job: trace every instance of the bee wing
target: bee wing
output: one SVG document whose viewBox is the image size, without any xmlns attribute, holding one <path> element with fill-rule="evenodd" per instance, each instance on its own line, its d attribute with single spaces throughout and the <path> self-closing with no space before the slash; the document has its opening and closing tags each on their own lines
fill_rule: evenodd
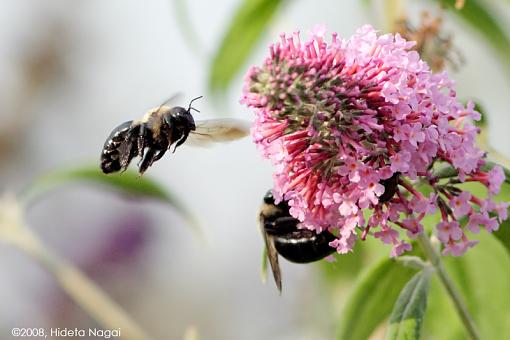
<svg viewBox="0 0 510 340">
<path fill-rule="evenodd" d="M 146 114 L 146 116 L 147 116 L 155 112 L 155 113 L 159 113 L 160 111 L 165 109 L 167 110 L 176 105 L 172 105 L 176 102 L 183 96 L 182 92 L 177 92 L 172 95 L 163 102 L 157 107 L 155 107 L 149 110 Z"/>
<path fill-rule="evenodd" d="M 229 118 L 225 119 L 216 119 L 197 121 L 195 124 L 197 129 L 191 132 L 185 144 L 196 146 L 207 146 L 213 143 L 228 142 L 242 138 L 248 135 L 250 125 L 247 121 L 238 119 Z"/>
<path fill-rule="evenodd" d="M 259 219 L 260 226 L 263 237 L 265 242 L 267 258 L 269 261 L 277 288 L 281 295 L 282 286 L 281 273 L 279 264 L 278 255 L 274 242 L 274 238 L 265 231 L 264 221 L 264 217 L 261 215 Z"/>
<path fill-rule="evenodd" d="M 160 108 L 166 106 L 170 107 L 175 106 L 174 104 L 183 97 L 183 93 L 181 92 L 176 92 L 164 101 L 159 107 Z"/>
</svg>

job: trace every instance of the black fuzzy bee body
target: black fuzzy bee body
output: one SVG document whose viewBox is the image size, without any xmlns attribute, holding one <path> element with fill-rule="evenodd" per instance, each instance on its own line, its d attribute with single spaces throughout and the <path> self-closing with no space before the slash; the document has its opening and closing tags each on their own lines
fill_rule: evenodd
<svg viewBox="0 0 510 340">
<path fill-rule="evenodd" d="M 219 119 L 199 121 L 197 125 L 191 113 L 191 109 L 200 112 L 191 106 L 192 102 L 202 97 L 197 97 L 191 101 L 187 109 L 183 107 L 177 106 L 171 108 L 164 104 L 147 112 L 141 120 L 125 122 L 114 129 L 104 144 L 101 156 L 101 169 L 106 174 L 126 170 L 133 158 L 139 157 L 138 170 L 141 175 L 155 162 L 162 158 L 169 149 L 174 145 L 174 150 L 188 140 L 190 134 L 195 133 L 195 144 L 204 144 L 211 142 L 221 142 L 233 140 L 246 136 L 250 132 L 244 122 L 233 119 Z"/>
<path fill-rule="evenodd" d="M 190 111 L 192 108 L 190 102 L 190 107 L 186 109 L 182 107 L 176 107 L 170 108 L 166 106 L 161 106 L 148 112 L 141 121 L 129 121 L 122 124 L 115 128 L 106 141 L 101 156 L 101 168 L 104 173 L 109 173 L 126 170 L 132 159 L 138 156 L 140 157 L 139 170 L 141 175 L 156 161 L 163 157 L 167 150 L 175 143 L 174 150 L 185 142 L 190 132 L 196 129 L 195 122 Z"/>
<path fill-rule="evenodd" d="M 291 262 L 300 263 L 307 263 L 320 260 L 334 253 L 335 249 L 328 244 L 337 237 L 325 230 L 319 234 L 311 230 L 298 228 L 300 221 L 290 215 L 288 205 L 285 201 L 275 204 L 274 198 L 270 190 L 266 195 L 259 216 L 261 231 L 264 237 L 268 257 L 276 284 L 279 291 L 281 291 L 281 273 L 278 260 L 278 254 Z"/>
</svg>

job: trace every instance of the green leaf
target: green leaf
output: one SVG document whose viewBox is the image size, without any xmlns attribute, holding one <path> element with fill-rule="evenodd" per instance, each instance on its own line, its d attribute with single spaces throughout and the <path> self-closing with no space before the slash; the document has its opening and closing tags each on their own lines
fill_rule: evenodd
<svg viewBox="0 0 510 340">
<path fill-rule="evenodd" d="M 425 312 L 426 310 L 430 280 L 432 270 L 429 268 L 425 268 L 414 276 L 406 285 L 400 294 L 392 312 L 386 339 L 420 339 L 421 329 Z"/>
<path fill-rule="evenodd" d="M 211 66 L 209 84 L 211 89 L 216 90 L 225 90 L 229 85 L 233 78 L 244 64 L 251 53 L 282 2 L 282 0 L 244 0 L 238 9 L 218 50 L 214 58 Z"/>
<path fill-rule="evenodd" d="M 416 272 L 416 270 L 410 267 L 405 267 L 393 260 L 389 259 L 385 259 L 370 268 L 360 279 L 356 285 L 347 302 L 344 314 L 340 324 L 340 330 L 337 338 L 343 340 L 366 340 L 373 332 L 391 313 L 394 303 L 397 299 L 401 290 Z"/>
<path fill-rule="evenodd" d="M 103 174 L 97 166 L 88 166 L 84 167 L 61 170 L 45 174 L 34 181 L 30 187 L 22 194 L 25 201 L 30 201 L 60 186 L 71 182 L 84 181 L 90 181 L 94 183 L 108 186 L 127 194 L 138 197 L 145 197 L 158 199 L 169 203 L 174 204 L 173 198 L 168 194 L 154 181 L 147 177 L 140 177 L 137 172 L 130 170 L 120 173 L 109 175 Z"/>
<path fill-rule="evenodd" d="M 114 189 L 124 194 L 139 198 L 147 198 L 156 199 L 171 205 L 185 217 L 197 231 L 200 229 L 198 223 L 194 217 L 175 196 L 164 190 L 160 184 L 146 176 L 140 176 L 136 171 L 128 170 L 120 174 L 104 175 L 97 166 L 86 166 L 84 167 L 61 170 L 46 174 L 38 178 L 27 188 L 20 195 L 23 202 L 28 205 L 39 199 L 44 195 L 51 191 L 56 189 L 62 185 L 85 181 Z"/>
<path fill-rule="evenodd" d="M 404 266 L 414 268 L 418 270 L 421 270 L 427 268 L 429 266 L 421 257 L 413 255 L 404 255 L 396 258 L 395 260 Z"/>
<path fill-rule="evenodd" d="M 441 179 L 454 177 L 458 175 L 458 171 L 452 166 L 450 165 L 446 165 L 440 167 L 433 172 L 433 176 L 437 177 Z"/>
<path fill-rule="evenodd" d="M 480 33 L 494 49 L 499 55 L 509 71 L 510 71 L 510 58 L 507 57 L 510 55 L 510 38 L 505 31 L 504 27 L 495 14 L 491 12 L 491 10 L 485 7 L 485 4 L 478 0 L 471 0 L 465 1 L 463 9 L 458 10 L 454 8 L 456 0 L 434 0 L 447 8 L 452 8 L 451 13 L 455 14 L 462 20 Z"/>
</svg>

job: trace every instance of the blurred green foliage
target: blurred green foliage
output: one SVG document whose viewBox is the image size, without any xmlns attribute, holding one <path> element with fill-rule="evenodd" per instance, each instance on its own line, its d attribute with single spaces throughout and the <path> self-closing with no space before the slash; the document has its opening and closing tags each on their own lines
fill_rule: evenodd
<svg viewBox="0 0 510 340">
<path fill-rule="evenodd" d="M 69 169 L 59 170 L 45 174 L 37 178 L 23 193 L 24 201 L 31 201 L 65 184 L 81 181 L 88 181 L 95 184 L 105 185 L 117 190 L 125 194 L 137 197 L 152 198 L 164 201 L 174 205 L 174 199 L 166 192 L 161 188 L 163 187 L 151 179 L 146 177 L 140 177 L 137 172 L 130 170 L 120 174 L 104 175 L 97 166 L 85 166 Z"/>
<path fill-rule="evenodd" d="M 222 91 L 226 90 L 233 78 L 245 64 L 248 58 L 268 26 L 283 1 L 281 0 L 244 0 L 238 9 L 230 23 L 229 27 L 213 59 L 210 70 L 209 86 L 211 90 L 217 90 Z"/>
<path fill-rule="evenodd" d="M 192 227 L 198 231 L 200 228 L 196 219 L 175 195 L 166 190 L 163 185 L 146 176 L 140 176 L 136 171 L 130 170 L 117 174 L 106 175 L 102 173 L 97 165 L 94 165 L 54 171 L 41 176 L 37 179 L 21 193 L 21 199 L 26 204 L 30 204 L 48 193 L 66 184 L 70 184 L 78 182 L 88 182 L 99 186 L 114 189 L 125 195 L 136 198 L 155 199 L 170 205 L 176 209 L 183 217 L 185 217 Z"/>
</svg>

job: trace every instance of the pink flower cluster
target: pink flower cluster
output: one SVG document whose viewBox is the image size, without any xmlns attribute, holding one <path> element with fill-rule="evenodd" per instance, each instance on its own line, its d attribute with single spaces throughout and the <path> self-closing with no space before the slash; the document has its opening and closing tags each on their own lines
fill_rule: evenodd
<svg viewBox="0 0 510 340">
<path fill-rule="evenodd" d="M 506 217 L 508 203 L 495 203 L 492 198 L 499 190 L 504 178 L 502 168 L 496 167 L 482 172 L 484 153 L 474 145 L 478 129 L 470 122 L 481 118 L 470 103 L 465 107 L 457 100 L 453 83 L 445 73 L 433 74 L 417 52 L 410 50 L 414 43 L 392 34 L 378 35 L 371 26 L 362 26 L 351 39 L 340 39 L 334 32 L 330 43 L 325 42 L 325 28 L 315 29 L 309 41 L 302 41 L 298 32 L 291 35 L 281 34 L 281 42 L 270 46 L 270 55 L 261 66 L 252 67 L 247 74 L 241 102 L 254 109 L 256 116 L 252 131 L 253 138 L 264 156 L 275 165 L 273 193 L 276 199 L 288 201 L 291 214 L 302 222 L 302 226 L 320 232 L 327 229 L 339 237 L 330 244 L 340 253 L 352 251 L 355 241 L 371 235 L 392 246 L 391 256 L 397 256 L 412 247 L 405 236 L 412 239 L 423 232 L 422 219 L 429 214 L 440 213 L 441 221 L 436 227 L 437 236 L 444 246 L 443 253 L 460 255 L 477 242 L 468 239 L 466 229 L 477 233 L 481 226 L 491 233 Z M 458 183 L 476 181 L 488 187 L 488 198 L 482 199 L 460 189 Z M 447 179 L 434 177 L 434 169 L 441 165 L 448 165 L 456 169 L 456 175 Z M 428 184 L 432 192 L 428 198 L 415 188 L 418 182 Z"/>
</svg>

